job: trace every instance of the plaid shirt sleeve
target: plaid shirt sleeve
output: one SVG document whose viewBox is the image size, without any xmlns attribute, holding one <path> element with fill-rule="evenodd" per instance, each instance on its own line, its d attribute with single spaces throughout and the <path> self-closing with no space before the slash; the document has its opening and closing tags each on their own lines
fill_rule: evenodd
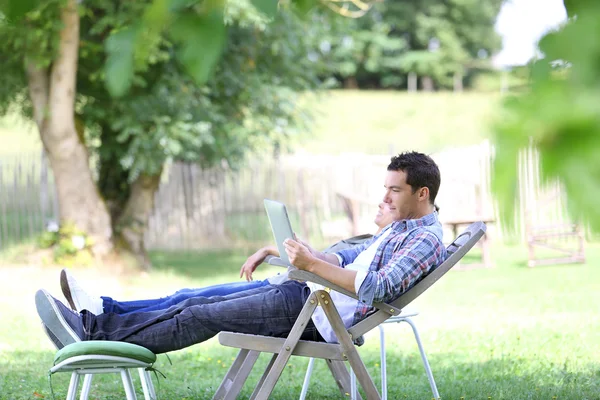
<svg viewBox="0 0 600 400">
<path fill-rule="evenodd" d="M 371 243 L 379 237 L 379 235 L 375 236 L 377 237 L 373 237 L 358 245 L 351 247 L 347 249 L 341 250 L 334 253 L 342 260 L 340 266 L 344 267 L 348 264 L 352 263 L 360 253 L 366 249 Z"/>
<path fill-rule="evenodd" d="M 359 302 L 364 307 L 370 307 L 375 302 L 392 302 L 411 287 L 425 274 L 442 263 L 445 257 L 445 248 L 438 237 L 426 230 L 422 230 L 410 238 L 398 249 L 394 252 L 386 265 L 376 271 L 369 271 L 358 292 Z"/>
</svg>

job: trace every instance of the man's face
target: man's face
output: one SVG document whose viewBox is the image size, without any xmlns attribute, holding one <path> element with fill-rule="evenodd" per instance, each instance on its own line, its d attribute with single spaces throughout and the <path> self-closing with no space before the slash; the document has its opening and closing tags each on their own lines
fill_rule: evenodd
<svg viewBox="0 0 600 400">
<path fill-rule="evenodd" d="M 411 186 L 406 183 L 406 173 L 403 171 L 387 171 L 384 188 L 386 189 L 383 201 L 388 205 L 391 216 L 393 220 L 414 219 L 418 214 L 418 199 L 419 189 L 413 194 Z"/>
<path fill-rule="evenodd" d="M 381 229 L 388 225 L 394 221 L 394 216 L 391 211 L 388 204 L 383 202 L 378 205 L 379 208 L 376 216 L 374 221 L 377 226 Z"/>
</svg>

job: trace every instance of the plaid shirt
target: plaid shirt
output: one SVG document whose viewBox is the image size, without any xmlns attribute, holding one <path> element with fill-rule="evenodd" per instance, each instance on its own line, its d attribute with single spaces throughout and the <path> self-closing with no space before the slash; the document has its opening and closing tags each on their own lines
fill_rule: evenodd
<svg viewBox="0 0 600 400">
<path fill-rule="evenodd" d="M 379 246 L 366 277 L 361 286 L 358 293 L 359 300 L 354 315 L 353 325 L 368 316 L 374 309 L 371 305 L 375 302 L 392 302 L 414 285 L 424 276 L 443 262 L 446 257 L 446 249 L 442 242 L 442 227 L 437 217 L 437 211 L 415 220 L 405 220 L 397 221 L 389 225 L 378 235 L 360 245 L 335 253 L 341 257 L 343 267 L 353 262 L 356 257 L 387 230 L 392 230 Z"/>
</svg>

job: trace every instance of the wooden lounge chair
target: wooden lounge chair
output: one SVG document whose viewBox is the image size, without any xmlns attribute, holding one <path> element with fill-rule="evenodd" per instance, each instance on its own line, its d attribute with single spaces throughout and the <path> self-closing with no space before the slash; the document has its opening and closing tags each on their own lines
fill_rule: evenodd
<svg viewBox="0 0 600 400">
<path fill-rule="evenodd" d="M 381 303 L 372 304 L 378 310 L 347 330 L 335 307 L 327 290 L 315 291 L 310 295 L 287 338 L 278 338 L 229 332 L 222 332 L 217 336 L 222 345 L 241 349 L 237 357 L 218 388 L 213 399 L 236 399 L 260 354 L 264 352 L 274 354 L 252 394 L 251 399 L 268 399 L 291 355 L 325 359 L 330 370 L 343 396 L 348 397 L 352 391 L 350 375 L 344 363 L 348 361 L 368 399 L 380 399 L 380 396 L 355 346 L 362 343 L 362 336 L 393 316 L 400 315 L 403 308 L 419 296 L 456 264 L 477 242 L 485 233 L 486 227 L 483 222 L 474 222 L 447 247 L 449 256 L 444 262 L 391 304 Z M 325 343 L 299 340 L 309 319 L 317 306 L 322 307 L 340 343 Z M 355 294 L 306 271 L 295 270 L 290 272 L 290 278 L 314 282 L 357 299 Z"/>
</svg>

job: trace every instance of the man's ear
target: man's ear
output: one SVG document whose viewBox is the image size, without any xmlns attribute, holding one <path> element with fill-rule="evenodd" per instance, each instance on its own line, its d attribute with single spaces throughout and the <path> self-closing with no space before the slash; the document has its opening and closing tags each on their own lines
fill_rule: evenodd
<svg viewBox="0 0 600 400">
<path fill-rule="evenodd" d="M 429 188 L 427 187 L 423 187 L 419 189 L 418 193 L 418 197 L 420 201 L 424 201 L 429 199 Z"/>
</svg>

